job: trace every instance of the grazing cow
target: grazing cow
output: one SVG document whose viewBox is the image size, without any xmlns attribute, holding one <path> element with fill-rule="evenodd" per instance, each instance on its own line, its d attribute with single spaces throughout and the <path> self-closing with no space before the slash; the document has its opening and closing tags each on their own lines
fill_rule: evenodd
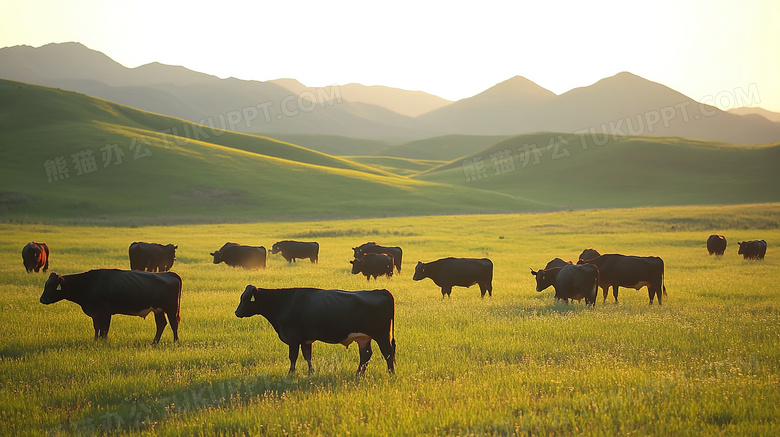
<svg viewBox="0 0 780 437">
<path fill-rule="evenodd" d="M 598 267 L 599 273 L 599 285 L 603 290 L 605 302 L 607 297 L 608 287 L 613 286 L 613 295 L 617 304 L 618 300 L 618 291 L 620 286 L 638 290 L 647 285 L 650 305 L 653 304 L 654 297 L 658 297 L 658 304 L 662 305 L 662 294 L 666 297 L 666 288 L 664 284 L 664 264 L 662 259 L 658 257 L 647 257 L 629 256 L 618 254 L 606 254 L 586 261 L 578 261 L 578 264 L 592 264 Z"/>
<path fill-rule="evenodd" d="M 49 264 L 49 246 L 45 243 L 30 242 L 23 247 L 22 252 L 23 264 L 28 274 L 33 271 L 37 273 L 42 269 L 44 274 L 48 270 Z"/>
<path fill-rule="evenodd" d="M 715 235 L 713 234 L 708 237 L 706 244 L 709 255 L 713 255 L 714 254 L 720 256 L 724 255 L 725 250 L 727 246 L 727 241 L 724 236 L 720 235 Z"/>
<path fill-rule="evenodd" d="M 359 258 L 364 254 L 368 254 L 372 253 L 377 254 L 387 254 L 393 257 L 394 264 L 399 274 L 401 270 L 403 250 L 399 247 L 393 247 L 381 246 L 374 242 L 368 242 L 360 246 L 353 248 L 354 254 L 354 258 Z"/>
<path fill-rule="evenodd" d="M 108 333 L 112 315 L 119 314 L 146 317 L 150 312 L 154 313 L 157 330 L 152 344 L 157 344 L 167 323 L 166 314 L 173 333 L 174 342 L 178 342 L 178 327 L 180 320 L 180 305 L 182 281 L 178 274 L 173 272 L 155 273 L 109 269 L 99 269 L 77 274 L 61 276 L 52 272 L 45 284 L 44 291 L 40 298 L 42 304 L 51 304 L 64 299 L 79 304 L 85 314 L 92 318 L 95 332 L 95 339 L 106 339 Z"/>
<path fill-rule="evenodd" d="M 393 276 L 393 272 L 394 262 L 393 257 L 387 254 L 372 254 L 368 253 L 349 262 L 352 264 L 352 274 L 357 274 L 362 272 L 368 281 L 372 275 L 376 281 L 378 276 L 385 275 L 389 278 Z"/>
<path fill-rule="evenodd" d="M 318 262 L 319 243 L 315 242 L 302 242 L 285 240 L 276 243 L 272 246 L 271 253 L 276 254 L 281 252 L 282 256 L 290 263 L 297 260 L 295 258 L 302 259 L 309 258 L 312 264 Z"/>
<path fill-rule="evenodd" d="M 432 279 L 437 286 L 441 287 L 442 299 L 446 295 L 451 298 L 452 286 L 470 287 L 475 284 L 479 284 L 483 299 L 487 291 L 492 298 L 492 287 L 493 265 L 488 258 L 478 259 L 449 257 L 426 263 L 418 262 L 415 269 L 413 280 L 418 281 L 428 277 Z"/>
<path fill-rule="evenodd" d="M 738 243 L 739 247 L 738 254 L 743 255 L 743 259 L 748 260 L 760 260 L 764 259 L 767 248 L 767 244 L 765 240 L 750 240 L 752 241 L 740 242 Z"/>
<path fill-rule="evenodd" d="M 363 374 L 372 355 L 371 340 L 376 341 L 387 364 L 387 371 L 394 374 L 396 343 L 394 337 L 394 297 L 387 289 L 355 292 L 311 288 L 261 289 L 249 284 L 241 296 L 239 305 L 235 312 L 237 317 L 242 318 L 260 314 L 269 321 L 282 341 L 289 346 L 290 374 L 294 373 L 299 350 L 303 353 L 311 374 L 314 370 L 311 360 L 313 342 L 318 341 L 333 344 L 340 343 L 347 347 L 354 341 L 358 343 L 360 358 L 357 374 Z"/>
<path fill-rule="evenodd" d="M 209 254 L 213 256 L 213 263 L 217 264 L 224 262 L 229 266 L 234 267 L 239 266 L 247 269 L 254 268 L 265 268 L 267 255 L 265 246 L 250 246 L 233 243 L 227 243 L 216 251 Z"/>
<path fill-rule="evenodd" d="M 537 285 L 536 292 L 540 292 L 550 286 L 554 287 L 556 300 L 562 300 L 568 304 L 568 299 L 573 299 L 580 300 L 584 298 L 587 305 L 594 306 L 598 292 L 599 274 L 599 270 L 595 265 L 589 264 L 579 265 L 567 264 L 561 267 L 547 268 L 536 272 L 531 269 L 531 273 L 536 277 Z"/>
<path fill-rule="evenodd" d="M 571 261 L 566 261 L 560 258 L 557 257 L 552 260 L 548 262 L 544 269 L 545 270 L 550 269 L 556 267 L 562 267 L 569 264 L 573 264 L 572 263 Z"/>
<path fill-rule="evenodd" d="M 129 250 L 130 266 L 131 270 L 155 272 L 165 272 L 171 269 L 175 259 L 175 252 L 178 247 L 172 244 L 163 245 L 156 243 L 135 242 L 130 245 Z"/>
<path fill-rule="evenodd" d="M 601 255 L 600 254 L 597 250 L 590 248 L 583 250 L 578 259 L 579 260 L 581 260 L 586 261 L 597 257 Z"/>
</svg>

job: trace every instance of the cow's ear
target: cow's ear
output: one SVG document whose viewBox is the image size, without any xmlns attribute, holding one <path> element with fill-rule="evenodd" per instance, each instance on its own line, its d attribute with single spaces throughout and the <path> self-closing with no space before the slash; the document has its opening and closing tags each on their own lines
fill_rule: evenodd
<svg viewBox="0 0 780 437">
<path fill-rule="evenodd" d="M 178 245 L 174 245 L 174 249 L 178 249 Z"/>
<path fill-rule="evenodd" d="M 532 275 L 536 276 L 537 274 L 537 272 L 532 269 L 534 268 L 530 268 L 531 272 Z"/>
<path fill-rule="evenodd" d="M 212 252 L 210 254 L 211 256 L 215 256 L 213 255 L 216 253 Z"/>
</svg>

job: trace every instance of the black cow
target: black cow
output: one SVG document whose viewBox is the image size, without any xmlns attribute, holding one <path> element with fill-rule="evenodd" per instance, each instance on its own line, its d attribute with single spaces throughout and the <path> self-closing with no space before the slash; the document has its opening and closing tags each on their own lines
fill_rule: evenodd
<svg viewBox="0 0 780 437">
<path fill-rule="evenodd" d="M 397 272 L 401 271 L 403 251 L 400 247 L 390 247 L 378 245 L 376 242 L 368 242 L 360 246 L 353 248 L 354 254 L 354 258 L 359 258 L 364 254 L 386 254 L 392 256 Z"/>
<path fill-rule="evenodd" d="M 175 259 L 175 252 L 178 247 L 172 244 L 163 245 L 156 243 L 135 242 L 130 245 L 128 252 L 129 252 L 130 266 L 131 270 L 155 272 L 165 272 L 171 269 Z"/>
<path fill-rule="evenodd" d="M 340 343 L 347 347 L 354 341 L 359 344 L 360 362 L 356 373 L 363 374 L 372 355 L 371 340 L 376 341 L 387 364 L 387 371 L 394 374 L 396 343 L 394 337 L 394 297 L 387 289 L 355 292 L 310 288 L 262 289 L 248 285 L 241 296 L 240 304 L 235 312 L 237 317 L 242 318 L 260 314 L 269 321 L 282 341 L 289 346 L 290 373 L 294 372 L 299 350 L 303 353 L 310 373 L 314 371 L 311 359 L 313 342 L 318 341 L 333 344 Z"/>
<path fill-rule="evenodd" d="M 29 242 L 23 247 L 22 252 L 23 264 L 28 274 L 33 271 L 37 273 L 42 269 L 44 274 L 48 270 L 49 264 L 49 246 L 45 243 Z"/>
<path fill-rule="evenodd" d="M 550 269 L 556 267 L 562 267 L 566 265 L 572 264 L 572 262 L 570 261 L 566 261 L 560 258 L 557 257 L 552 260 L 548 262 L 544 269 L 545 270 Z"/>
<path fill-rule="evenodd" d="M 590 248 L 583 250 L 578 259 L 579 260 L 581 260 L 586 261 L 600 256 L 600 254 L 597 250 Z"/>
<path fill-rule="evenodd" d="M 727 246 L 727 241 L 723 235 L 717 235 L 713 234 L 708 237 L 706 244 L 709 255 L 713 255 L 714 254 L 720 256 L 724 255 L 725 250 Z"/>
<path fill-rule="evenodd" d="M 617 304 L 618 300 L 618 291 L 620 286 L 639 290 L 643 287 L 647 286 L 651 306 L 656 295 L 660 306 L 662 302 L 662 294 L 666 297 L 666 288 L 664 284 L 664 261 L 658 257 L 647 257 L 629 256 L 618 254 L 606 254 L 586 261 L 578 261 L 578 264 L 592 264 L 598 267 L 599 273 L 599 286 L 603 289 L 604 301 L 606 301 L 608 288 L 613 286 L 613 295 Z"/>
<path fill-rule="evenodd" d="M 415 269 L 413 280 L 418 281 L 428 277 L 432 279 L 437 286 L 441 287 L 442 299 L 446 295 L 451 297 L 452 286 L 470 287 L 475 284 L 479 284 L 483 299 L 487 291 L 492 298 L 492 287 L 493 265 L 488 258 L 478 259 L 449 257 L 426 263 L 418 262 Z"/>
<path fill-rule="evenodd" d="M 765 240 L 750 240 L 752 241 L 740 242 L 738 243 L 739 247 L 738 254 L 743 255 L 743 259 L 748 260 L 760 260 L 764 259 L 767 248 L 767 244 Z"/>
<path fill-rule="evenodd" d="M 84 313 L 92 318 L 96 338 L 106 339 L 108 333 L 112 315 L 119 314 L 138 316 L 145 318 L 150 312 L 154 312 L 157 331 L 152 344 L 157 344 L 167 323 L 166 314 L 171 326 L 174 342 L 178 342 L 178 327 L 180 320 L 180 305 L 182 281 L 178 274 L 173 272 L 155 273 L 109 269 L 100 269 L 77 274 L 61 276 L 52 272 L 45 284 L 44 291 L 40 298 L 42 304 L 51 304 L 65 299 L 80 305 Z"/>
<path fill-rule="evenodd" d="M 352 274 L 357 274 L 362 272 L 368 281 L 372 275 L 376 281 L 378 276 L 385 275 L 389 277 L 393 276 L 394 258 L 387 254 L 365 254 L 361 257 L 357 258 L 349 262 L 352 264 Z"/>
<path fill-rule="evenodd" d="M 554 287 L 556 300 L 562 300 L 568 303 L 568 299 L 580 300 L 584 298 L 587 305 L 594 306 L 598 294 L 599 276 L 599 270 L 595 265 L 591 264 L 577 265 L 571 264 L 567 264 L 561 267 L 547 268 L 536 272 L 531 269 L 531 273 L 536 277 L 537 287 L 536 289 L 539 293 L 550 286 Z"/>
<path fill-rule="evenodd" d="M 274 254 L 281 252 L 282 256 L 290 263 L 297 260 L 295 258 L 302 259 L 309 258 L 312 264 L 318 262 L 319 243 L 315 242 L 303 242 L 284 240 L 276 243 L 272 246 L 271 253 Z"/>
<path fill-rule="evenodd" d="M 240 266 L 247 269 L 254 268 L 265 268 L 267 255 L 266 248 L 262 246 L 249 246 L 236 243 L 227 243 L 216 251 L 209 254 L 213 256 L 213 263 L 217 264 L 224 262 L 229 266 L 233 267 Z"/>
</svg>

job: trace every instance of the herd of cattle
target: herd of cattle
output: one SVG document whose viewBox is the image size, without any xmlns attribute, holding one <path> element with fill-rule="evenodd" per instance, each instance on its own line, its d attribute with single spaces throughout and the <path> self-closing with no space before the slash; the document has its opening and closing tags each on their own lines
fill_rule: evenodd
<svg viewBox="0 0 780 437">
<path fill-rule="evenodd" d="M 234 314 L 240 318 L 260 314 L 269 321 L 282 341 L 289 346 L 290 372 L 294 372 L 299 349 L 312 372 L 311 346 L 314 341 L 346 345 L 357 342 L 360 350 L 360 362 L 357 372 L 363 373 L 372 354 L 371 340 L 376 341 L 387 364 L 388 372 L 394 372 L 395 356 L 394 321 L 395 304 L 393 295 L 387 290 L 344 291 L 309 288 L 263 289 L 248 284 Z M 96 339 L 106 339 L 112 315 L 120 314 L 144 317 L 154 312 L 157 331 L 152 344 L 158 343 L 165 327 L 170 322 L 174 343 L 178 341 L 182 278 L 171 270 L 178 245 L 135 242 L 128 249 L 131 270 L 101 269 L 70 275 L 50 274 L 39 302 L 49 304 L 65 299 L 79 304 L 85 314 L 92 318 Z M 659 306 L 666 295 L 664 280 L 664 263 L 661 258 L 598 253 L 595 249 L 585 249 L 575 263 L 557 257 L 539 271 L 532 270 L 538 293 L 553 286 L 556 300 L 584 300 L 589 307 L 595 305 L 599 287 L 606 302 L 609 287 L 617 304 L 619 287 L 639 289 L 647 286 L 650 304 L 657 298 Z M 451 295 L 453 286 L 466 287 L 478 284 L 483 298 L 487 292 L 492 297 L 493 263 L 488 259 L 447 257 L 426 263 L 418 262 L 412 280 L 419 281 L 429 277 L 441 290 L 442 298 Z M 401 271 L 403 251 L 400 247 L 389 247 L 370 242 L 353 248 L 352 274 L 362 273 L 368 280 Z M 247 268 L 266 268 L 266 247 L 227 243 L 211 254 L 214 263 Z M 318 263 L 319 243 L 284 240 L 273 244 L 271 254 L 279 254 L 290 263 L 302 258 Z M 22 250 L 23 263 L 28 272 L 48 271 L 50 251 L 47 243 L 29 242 Z M 739 242 L 738 253 L 748 260 L 764 259 L 767 246 L 764 240 Z M 710 235 L 706 244 L 709 254 L 724 255 L 727 242 L 722 235 Z"/>
</svg>

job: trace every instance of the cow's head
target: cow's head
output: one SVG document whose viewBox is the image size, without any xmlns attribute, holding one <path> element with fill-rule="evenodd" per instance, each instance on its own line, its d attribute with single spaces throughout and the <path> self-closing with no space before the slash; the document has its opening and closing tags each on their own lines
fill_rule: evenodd
<svg viewBox="0 0 780 437">
<path fill-rule="evenodd" d="M 357 274 L 361 272 L 363 268 L 364 263 L 364 259 L 360 258 L 355 258 L 354 260 L 350 261 L 350 264 L 352 264 L 352 269 L 351 273 L 353 274 Z"/>
<path fill-rule="evenodd" d="M 65 278 L 52 271 L 45 284 L 43 293 L 40 298 L 40 302 L 43 304 L 51 304 L 59 301 L 65 298 L 65 296 L 61 288 L 62 284 L 65 282 Z"/>
<path fill-rule="evenodd" d="M 745 253 L 749 246 L 749 243 L 751 242 L 738 242 L 739 247 L 738 252 L 740 255 Z"/>
<path fill-rule="evenodd" d="M 221 252 L 222 251 L 218 250 L 209 254 L 212 256 L 213 256 L 213 264 L 218 264 L 222 262 L 223 261 Z"/>
<path fill-rule="evenodd" d="M 272 254 L 276 254 L 280 252 L 281 250 L 280 244 L 279 243 L 275 243 L 272 247 L 271 252 Z"/>
<path fill-rule="evenodd" d="M 424 263 L 418 261 L 417 265 L 416 265 L 414 274 L 412 279 L 416 281 L 418 281 L 426 278 L 427 277 L 427 273 L 425 271 L 425 267 Z"/>
<path fill-rule="evenodd" d="M 240 318 L 250 317 L 259 313 L 259 302 L 257 302 L 259 291 L 256 287 L 250 284 L 245 289 L 241 296 L 239 304 L 235 312 L 235 315 Z"/>
<path fill-rule="evenodd" d="M 544 270 L 534 271 L 531 267 L 531 273 L 534 277 L 535 275 L 537 286 L 535 291 L 540 292 L 553 285 L 555 281 L 555 277 L 558 276 L 552 273 L 552 269 L 548 270 Z"/>
</svg>

